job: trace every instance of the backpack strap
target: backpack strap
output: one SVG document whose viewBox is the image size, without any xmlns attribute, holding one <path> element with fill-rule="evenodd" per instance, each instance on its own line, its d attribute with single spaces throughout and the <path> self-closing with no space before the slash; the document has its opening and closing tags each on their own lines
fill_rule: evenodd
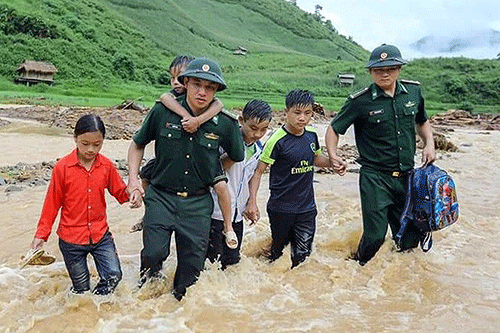
<svg viewBox="0 0 500 333">
<path fill-rule="evenodd" d="M 256 143 L 257 147 L 261 150 L 263 150 L 263 146 L 264 147 L 260 140 L 257 140 Z"/>
<path fill-rule="evenodd" d="M 426 232 L 421 234 L 420 243 L 421 248 L 423 252 L 428 252 L 432 247 L 433 243 L 432 236 L 432 232 Z"/>
<path fill-rule="evenodd" d="M 413 170 L 409 172 L 407 181 L 406 194 L 405 205 L 402 213 L 400 219 L 400 228 L 398 232 L 394 238 L 397 246 L 400 251 L 401 249 L 401 244 L 402 238 L 408 224 L 408 223 L 412 223 L 413 217 L 413 200 L 412 196 L 413 190 L 412 192 L 413 182 Z"/>
</svg>

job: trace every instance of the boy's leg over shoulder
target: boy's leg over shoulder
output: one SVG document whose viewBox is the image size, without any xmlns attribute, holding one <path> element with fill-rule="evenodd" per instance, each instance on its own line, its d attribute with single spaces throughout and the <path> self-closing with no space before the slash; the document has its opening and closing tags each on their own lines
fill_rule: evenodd
<svg viewBox="0 0 500 333">
<path fill-rule="evenodd" d="M 223 252 L 224 237 L 223 232 L 223 220 L 212 219 L 211 221 L 210 236 L 207 254 L 207 260 L 208 258 L 212 264 L 219 259 Z"/>
<path fill-rule="evenodd" d="M 244 225 L 243 221 L 239 221 L 232 224 L 234 232 L 235 232 L 238 240 L 238 246 L 234 249 L 230 249 L 224 242 L 223 247 L 223 251 L 221 257 L 221 261 L 222 269 L 225 269 L 227 266 L 236 264 L 240 261 L 241 257 L 240 252 L 242 241 L 244 229 Z"/>
</svg>

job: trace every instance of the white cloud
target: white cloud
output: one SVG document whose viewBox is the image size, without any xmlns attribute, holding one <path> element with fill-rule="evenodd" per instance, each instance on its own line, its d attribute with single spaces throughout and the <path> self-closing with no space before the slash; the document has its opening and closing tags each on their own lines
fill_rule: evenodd
<svg viewBox="0 0 500 333">
<path fill-rule="evenodd" d="M 298 6 L 308 12 L 314 12 L 315 4 L 323 6 L 322 15 L 331 20 L 334 27 L 343 35 L 352 36 L 354 40 L 367 49 L 370 50 L 384 42 L 395 44 L 404 48 L 426 36 L 432 35 L 446 37 L 457 37 L 474 34 L 478 31 L 490 29 L 500 30 L 500 6 L 497 0 L 414 0 L 405 1 L 397 0 L 347 0 L 336 2 L 329 0 L 297 0 Z"/>
<path fill-rule="evenodd" d="M 496 20 L 498 21 L 494 21 L 490 22 L 489 27 L 495 30 L 500 31 L 500 20 Z"/>
</svg>

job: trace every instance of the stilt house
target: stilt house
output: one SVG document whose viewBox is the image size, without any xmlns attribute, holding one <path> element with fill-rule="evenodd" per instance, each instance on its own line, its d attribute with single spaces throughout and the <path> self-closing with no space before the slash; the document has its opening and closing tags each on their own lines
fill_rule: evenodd
<svg viewBox="0 0 500 333">
<path fill-rule="evenodd" d="M 355 75 L 353 74 L 338 74 L 338 81 L 341 86 L 352 86 L 354 82 L 355 78 Z"/>
<path fill-rule="evenodd" d="M 54 84 L 53 75 L 57 73 L 57 69 L 52 63 L 48 62 L 28 60 L 24 60 L 19 66 L 16 71 L 20 76 L 14 80 L 18 83 L 23 83 L 27 85 L 34 84 L 41 82 L 49 84 Z"/>
</svg>

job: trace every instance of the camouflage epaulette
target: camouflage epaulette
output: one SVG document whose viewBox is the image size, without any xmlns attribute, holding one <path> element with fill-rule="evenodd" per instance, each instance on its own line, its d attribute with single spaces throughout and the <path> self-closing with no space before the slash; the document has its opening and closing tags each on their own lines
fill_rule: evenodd
<svg viewBox="0 0 500 333">
<path fill-rule="evenodd" d="M 238 115 L 225 109 L 224 108 L 221 112 L 223 113 L 229 117 L 235 120 L 238 120 Z"/>
<path fill-rule="evenodd" d="M 349 97 L 350 99 L 354 99 L 360 96 L 369 91 L 369 89 L 370 88 L 366 87 L 365 88 L 355 93 L 350 95 Z"/>
<path fill-rule="evenodd" d="M 419 81 L 407 80 L 401 79 L 403 80 L 399 80 L 403 83 L 418 85 L 420 85 L 420 82 Z"/>
</svg>

